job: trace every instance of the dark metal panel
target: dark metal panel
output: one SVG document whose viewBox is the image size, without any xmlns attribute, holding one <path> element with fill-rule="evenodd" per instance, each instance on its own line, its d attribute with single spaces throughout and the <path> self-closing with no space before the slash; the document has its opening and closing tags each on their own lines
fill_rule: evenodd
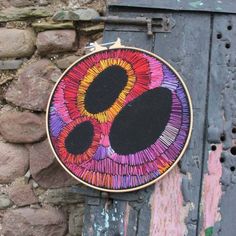
<svg viewBox="0 0 236 236">
<path fill-rule="evenodd" d="M 136 7 L 141 8 L 168 9 L 168 10 L 187 11 L 201 11 L 227 13 L 236 13 L 236 1 L 234 0 L 180 0 L 128 0 L 130 1 L 124 0 L 109 0 L 108 3 L 109 6 Z"/>
<path fill-rule="evenodd" d="M 236 198 L 236 155 L 235 151 L 236 149 L 236 73 L 236 46 L 235 42 L 236 34 L 236 15 L 215 15 L 213 21 L 212 47 L 211 58 L 211 64 L 209 86 L 208 117 L 208 140 L 206 140 L 206 148 L 204 166 L 204 172 L 202 198 L 202 204 L 201 219 L 202 225 L 199 232 L 209 232 L 209 235 L 226 236 L 232 236 L 236 235 L 236 224 L 235 226 L 236 210 L 235 200 Z"/>
<path fill-rule="evenodd" d="M 199 197 L 201 182 L 201 172 L 203 152 L 203 144 L 205 128 L 205 118 L 207 94 L 208 68 L 209 58 L 209 52 L 211 29 L 211 18 L 210 14 L 176 13 L 172 15 L 176 22 L 176 26 L 170 34 L 166 33 L 157 34 L 155 42 L 155 47 L 154 51 L 172 64 L 182 75 L 188 87 L 193 104 L 194 123 L 192 137 L 188 148 L 180 163 L 180 170 L 182 173 L 182 192 L 185 203 L 191 206 L 188 213 L 188 216 L 185 220 L 187 226 L 188 234 L 186 235 L 196 235 L 196 231 L 198 220 Z"/>
</svg>

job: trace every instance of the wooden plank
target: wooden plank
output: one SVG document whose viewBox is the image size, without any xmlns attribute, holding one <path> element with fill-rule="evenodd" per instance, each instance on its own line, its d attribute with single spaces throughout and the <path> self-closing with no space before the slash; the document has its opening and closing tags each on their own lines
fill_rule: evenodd
<svg viewBox="0 0 236 236">
<path fill-rule="evenodd" d="M 208 1 L 201 0 L 150 0 L 146 1 L 140 0 L 109 0 L 108 2 L 108 6 L 130 7 L 146 8 L 163 9 L 178 11 L 198 11 L 196 12 L 203 11 L 209 12 L 230 13 L 236 13 L 236 4 L 235 0 L 206 0 Z"/>
<path fill-rule="evenodd" d="M 83 235 L 124 235 L 126 234 L 124 224 L 126 224 L 127 223 L 122 221 L 128 217 L 127 214 L 133 213 L 126 209 L 128 208 L 127 203 L 128 202 L 122 201 L 114 201 L 106 199 L 97 199 L 101 202 L 97 205 L 94 205 L 88 204 L 86 208 L 85 209 L 85 217 L 84 221 L 85 223 L 83 227 Z M 136 235 L 131 232 L 130 235 Z"/>
<path fill-rule="evenodd" d="M 173 16 L 176 22 L 176 26 L 172 33 L 164 33 L 158 34 L 153 38 L 149 38 L 145 32 L 133 32 L 105 31 L 104 42 L 114 41 L 117 37 L 121 38 L 125 45 L 139 47 L 152 51 L 154 45 L 154 51 L 159 55 L 166 59 L 183 75 L 191 94 L 193 100 L 194 116 L 194 128 L 191 142 L 187 151 L 181 162 L 180 167 L 177 167 L 159 182 L 141 192 L 123 194 L 124 198 L 113 200 L 119 205 L 120 212 L 113 218 L 116 207 L 112 202 L 108 208 L 107 205 L 110 200 L 102 200 L 101 205 L 92 205 L 88 204 L 86 208 L 85 219 L 86 225 L 83 230 L 85 236 L 95 235 L 96 230 L 101 230 L 98 232 L 107 232 L 103 235 L 114 235 L 118 233 L 129 236 L 135 235 L 139 236 L 148 235 L 174 235 L 178 236 L 189 235 L 196 235 L 197 231 L 197 226 L 202 163 L 203 149 L 203 142 L 198 142 L 204 138 L 204 128 L 207 88 L 210 36 L 211 26 L 210 15 L 206 14 L 184 14 L 175 13 Z M 131 200 L 136 196 L 140 194 L 140 202 Z M 98 221 L 100 229 L 94 229 L 94 225 L 98 225 Z M 115 196 L 111 193 L 110 198 L 115 199 Z M 106 210 L 104 214 L 104 207 Z"/>
<path fill-rule="evenodd" d="M 103 211 L 106 203 L 97 206 L 87 205 L 85 216 L 85 221 L 87 225 L 94 226 L 96 222 L 100 222 L 99 226 L 111 235 L 118 229 L 121 235 L 136 235 L 140 236 L 145 235 L 175 235 L 179 236 L 188 235 L 196 235 L 197 228 L 199 197 L 201 176 L 201 165 L 203 153 L 203 144 L 198 140 L 203 140 L 204 134 L 204 124 L 206 96 L 208 73 L 209 45 L 210 41 L 210 16 L 205 14 L 198 15 L 194 14 L 174 14 L 177 25 L 171 34 L 160 34 L 156 35 L 156 41 L 145 34 L 145 32 L 131 32 L 107 31 L 104 38 L 104 42 L 113 41 L 118 37 L 122 39 L 125 45 L 140 47 L 152 52 L 152 47 L 154 42 L 154 51 L 171 63 L 182 73 L 189 88 L 193 100 L 194 116 L 194 127 L 193 134 L 190 145 L 181 163 L 180 168 L 178 166 L 164 178 L 154 186 L 147 189 L 145 194 L 139 196 L 146 198 L 140 204 L 136 201 L 128 201 L 128 199 L 134 199 L 133 196 L 139 193 L 127 193 L 122 200 L 116 200 L 120 205 L 121 210 L 118 216 L 112 221 L 105 221 Z M 111 220 L 115 205 L 111 204 L 111 207 L 106 212 L 106 217 Z M 84 236 L 96 235 L 86 228 L 84 228 Z M 91 217 L 91 209 L 97 217 Z M 115 229 L 113 225 L 117 225 Z"/>
<path fill-rule="evenodd" d="M 150 229 L 151 235 L 175 235 L 179 236 L 188 235 L 196 235 L 197 231 L 198 211 L 200 194 L 202 160 L 203 154 L 203 146 L 206 104 L 207 90 L 208 72 L 209 52 L 211 25 L 211 17 L 207 14 L 200 14 L 187 13 L 183 14 L 175 13 L 172 15 L 176 22 L 176 26 L 171 33 L 161 33 L 156 35 L 155 46 L 154 51 L 172 64 L 183 76 L 191 95 L 193 104 L 194 122 L 193 131 L 189 147 L 184 155 L 178 168 L 171 172 L 168 177 L 155 184 L 155 190 L 152 196 L 152 217 L 151 222 L 153 222 Z"/>
<path fill-rule="evenodd" d="M 235 133 L 236 121 L 236 56 L 236 46 L 234 42 L 236 35 L 236 15 L 214 15 L 213 24 L 211 63 L 209 86 L 208 115 L 208 139 L 206 142 L 204 168 L 204 173 L 202 199 L 201 220 L 202 224 L 199 230 L 199 235 L 205 235 L 209 236 L 214 235 L 227 236 L 231 236 L 235 235 L 236 227 L 234 220 L 236 216 L 235 197 L 236 199 L 236 188 L 235 183 L 236 177 L 235 173 L 236 161 L 234 149 L 236 145 L 236 137 Z"/>
</svg>

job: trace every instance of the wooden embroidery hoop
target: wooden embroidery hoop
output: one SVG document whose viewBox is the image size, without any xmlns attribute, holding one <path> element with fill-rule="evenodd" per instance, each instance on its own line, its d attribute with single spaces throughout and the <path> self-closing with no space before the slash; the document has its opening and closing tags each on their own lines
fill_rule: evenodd
<svg viewBox="0 0 236 236">
<path fill-rule="evenodd" d="M 120 193 L 123 192 L 130 192 L 145 188 L 155 183 L 162 178 L 173 169 L 182 157 L 186 150 L 188 146 L 192 132 L 193 124 L 193 111 L 191 98 L 188 90 L 182 78 L 176 70 L 167 62 L 162 58 L 151 52 L 138 48 L 134 47 L 130 47 L 122 45 L 119 37 L 115 43 L 111 46 L 107 48 L 95 42 L 93 45 L 94 49 L 93 51 L 85 55 L 76 61 L 66 69 L 55 84 L 48 101 L 46 112 L 46 131 L 49 144 L 53 153 L 57 160 L 64 169 L 68 173 L 74 178 L 85 185 L 94 189 L 106 192 Z M 76 64 L 87 57 L 99 52 L 105 51 L 111 49 L 117 49 L 124 48 L 131 49 L 146 53 L 156 58 L 163 63 L 169 67 L 175 74 L 180 81 L 188 98 L 190 117 L 189 131 L 188 133 L 185 144 L 178 157 L 168 169 L 162 174 L 158 177 L 151 181 L 147 183 L 133 188 L 123 189 L 108 189 L 100 187 L 95 186 L 86 182 L 79 178 L 69 170 L 67 168 L 62 162 L 56 153 L 52 144 L 49 132 L 49 110 L 52 98 L 57 87 L 57 86 L 67 72 Z M 109 43 L 105 44 L 108 45 Z"/>
</svg>

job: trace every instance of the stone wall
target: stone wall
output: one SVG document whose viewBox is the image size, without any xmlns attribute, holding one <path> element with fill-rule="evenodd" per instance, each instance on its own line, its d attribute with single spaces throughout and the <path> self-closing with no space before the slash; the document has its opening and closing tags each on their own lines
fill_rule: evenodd
<svg viewBox="0 0 236 236">
<path fill-rule="evenodd" d="M 88 43 L 96 40 L 101 41 L 103 25 L 99 24 L 93 25 L 85 20 L 97 15 L 103 15 L 105 10 L 105 0 L 0 0 L 0 224 L 0 235 L 9 236 L 48 236 L 52 235 L 61 236 L 75 236 L 80 235 L 83 222 L 84 198 L 77 194 L 71 195 L 70 186 L 79 184 L 66 173 L 54 158 L 46 138 L 45 113 L 47 103 L 51 90 L 65 68 L 85 54 L 84 46 Z M 75 21 L 78 17 L 84 22 L 79 24 Z"/>
</svg>

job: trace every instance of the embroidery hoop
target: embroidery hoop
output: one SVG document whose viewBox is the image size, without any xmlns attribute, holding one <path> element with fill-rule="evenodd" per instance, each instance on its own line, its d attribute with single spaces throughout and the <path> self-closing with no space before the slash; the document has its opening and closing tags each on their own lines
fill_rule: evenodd
<svg viewBox="0 0 236 236">
<path fill-rule="evenodd" d="M 139 190 L 149 186 L 157 182 L 173 169 L 182 157 L 186 150 L 188 146 L 191 137 L 193 124 L 193 111 L 191 98 L 188 90 L 182 78 L 178 72 L 166 61 L 164 59 L 153 53 L 139 48 L 134 47 L 130 47 L 122 45 L 119 37 L 116 42 L 112 46 L 108 47 L 108 48 L 98 44 L 95 42 L 93 46 L 88 48 L 94 47 L 94 50 L 80 58 L 67 68 L 60 77 L 56 83 L 51 93 L 48 103 L 46 113 L 46 130 L 49 143 L 54 155 L 59 163 L 65 170 L 68 173 L 74 178 L 83 184 L 94 189 L 106 192 L 111 192 L 115 193 L 128 192 Z M 98 52 L 102 52 L 111 49 L 120 49 L 131 49 L 148 54 L 152 56 L 167 66 L 176 76 L 181 83 L 185 92 L 188 101 L 189 107 L 189 128 L 185 143 L 179 155 L 171 165 L 166 171 L 156 178 L 144 184 L 140 185 L 136 187 L 124 189 L 109 189 L 93 185 L 85 181 L 78 177 L 68 169 L 58 156 L 53 146 L 50 134 L 49 127 L 49 113 L 51 102 L 57 87 L 60 82 L 66 74 L 73 66 L 81 61 L 86 58 Z M 109 43 L 105 44 L 109 46 Z"/>
</svg>

